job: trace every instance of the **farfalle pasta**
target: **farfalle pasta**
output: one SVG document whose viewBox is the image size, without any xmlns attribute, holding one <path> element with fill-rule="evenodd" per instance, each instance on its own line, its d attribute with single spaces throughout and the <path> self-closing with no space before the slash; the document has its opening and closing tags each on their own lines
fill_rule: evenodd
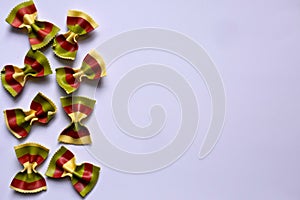
<svg viewBox="0 0 300 200">
<path fill-rule="evenodd" d="M 58 68 L 56 70 L 56 78 L 57 82 L 61 88 L 65 90 L 66 93 L 68 94 L 72 93 L 78 89 L 80 85 L 80 82 L 85 78 L 92 80 L 97 80 L 106 75 L 106 71 L 105 64 L 102 58 L 96 51 L 92 50 L 85 57 L 80 68 L 75 69 L 70 67 L 66 67 Z"/>
<path fill-rule="evenodd" d="M 30 49 L 26 55 L 24 59 L 24 67 L 22 68 L 16 67 L 18 66 L 8 65 L 4 66 L 4 67 L 1 72 L 1 79 L 3 87 L 14 97 L 15 97 L 21 93 L 23 89 L 28 78 L 31 77 L 38 78 L 47 76 L 52 73 L 49 62 L 45 55 L 41 52 L 37 50 L 38 51 L 34 51 Z"/>
<path fill-rule="evenodd" d="M 65 143 L 82 145 L 83 144 L 90 144 L 91 140 L 90 133 L 87 127 L 82 124 L 82 120 L 88 117 L 92 112 L 96 101 L 85 97 L 79 96 L 69 96 L 65 97 L 61 97 L 61 103 L 64 110 L 71 120 L 71 124 L 66 128 L 62 131 L 58 139 L 59 142 Z"/>
<path fill-rule="evenodd" d="M 19 4 L 12 10 L 6 19 L 7 22 L 12 26 L 16 28 L 26 28 L 28 32 L 29 40 L 32 49 L 35 50 L 39 49 L 47 45 L 55 36 L 59 31 L 60 29 L 56 26 L 50 22 L 42 21 L 37 20 L 37 10 L 33 1 L 30 0 Z"/>
<path fill-rule="evenodd" d="M 100 171 L 100 167 L 94 165 L 89 163 L 84 163 L 77 165 L 74 154 L 66 148 L 63 145 L 54 155 L 51 160 L 46 173 L 46 176 L 57 179 L 63 178 L 69 176 L 72 184 L 75 190 L 84 198 L 95 186 L 98 180 Z"/>
<path fill-rule="evenodd" d="M 20 163 L 24 167 L 22 171 L 18 172 L 13 179 L 10 185 L 11 188 L 18 192 L 25 193 L 36 193 L 47 189 L 46 182 L 44 178 L 40 173 L 36 171 L 36 168 L 42 164 L 48 156 L 49 150 L 45 147 L 39 144 L 33 143 L 26 143 L 14 147 L 17 158 Z"/>
<path fill-rule="evenodd" d="M 34 98 L 31 103 L 30 108 L 30 110 L 26 111 L 20 108 L 14 109 L 5 110 L 4 112 L 4 116 L 7 127 L 10 132 L 18 139 L 26 137 L 29 133 L 31 129 L 33 123 L 37 121 L 38 122 L 42 124 L 47 124 L 54 116 L 57 110 L 57 109 L 54 103 L 49 99 L 41 93 L 38 93 Z"/>
<path fill-rule="evenodd" d="M 74 60 L 76 56 L 78 49 L 78 43 L 77 41 L 78 37 L 86 34 L 92 31 L 98 27 L 98 25 L 90 16 L 85 13 L 81 11 L 75 10 L 69 10 L 67 16 L 67 26 L 69 30 L 69 31 L 64 34 L 61 34 L 56 37 L 54 41 L 53 48 L 54 53 L 60 58 Z"/>
</svg>

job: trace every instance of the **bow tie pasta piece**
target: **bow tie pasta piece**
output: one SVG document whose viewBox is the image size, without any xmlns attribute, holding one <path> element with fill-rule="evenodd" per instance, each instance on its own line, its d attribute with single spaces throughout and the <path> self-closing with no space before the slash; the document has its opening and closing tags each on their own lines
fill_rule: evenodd
<svg viewBox="0 0 300 200">
<path fill-rule="evenodd" d="M 10 13 L 6 19 L 7 22 L 12 26 L 16 28 L 26 28 L 28 32 L 29 40 L 32 49 L 35 50 L 39 49 L 47 45 L 55 36 L 59 31 L 60 29 L 56 26 L 50 22 L 42 21 L 37 20 L 37 10 L 35 6 L 33 1 L 30 0 L 22 3 L 16 6 Z"/>
<path fill-rule="evenodd" d="M 73 93 L 75 91 L 79 88 L 80 84 L 80 83 L 84 77 L 90 80 L 99 80 L 101 77 L 106 76 L 106 71 L 105 64 L 102 58 L 96 51 L 92 50 L 85 57 L 82 63 L 81 68 L 74 69 L 70 67 L 66 67 L 58 68 L 56 70 L 56 78 L 57 82 L 61 88 L 63 88 L 67 94 Z"/>
<path fill-rule="evenodd" d="M 85 97 L 79 96 L 69 96 L 65 97 L 61 97 L 61 102 L 64 110 L 71 120 L 71 124 L 66 128 L 63 130 L 58 139 L 59 142 L 63 142 L 64 143 L 81 145 L 84 144 L 90 144 L 91 142 L 90 132 L 89 132 L 88 128 L 83 125 L 81 121 L 89 116 L 92 112 L 96 101 Z"/>
<path fill-rule="evenodd" d="M 11 188 L 18 192 L 25 193 L 36 193 L 47 189 L 46 182 L 44 178 L 40 173 L 36 171 L 36 168 L 44 162 L 48 155 L 49 149 L 41 145 L 33 143 L 26 143 L 14 147 L 16 155 L 21 165 L 23 165 L 24 169 L 16 174 L 12 181 L 10 185 Z"/>
<path fill-rule="evenodd" d="M 5 110 L 4 112 L 4 116 L 7 127 L 10 132 L 18 139 L 26 137 L 29 133 L 31 129 L 33 122 L 37 121 L 38 122 L 42 124 L 47 124 L 54 116 L 57 110 L 55 105 L 52 101 L 42 94 L 38 93 L 35 97 L 31 103 L 29 111 L 25 111 L 22 109 L 18 109 L 20 108 L 15 109 Z"/>
<path fill-rule="evenodd" d="M 58 35 L 55 39 L 54 41 L 53 48 L 54 53 L 60 58 L 74 60 L 76 56 L 78 50 L 78 46 L 77 39 L 78 37 L 86 34 L 92 31 L 98 27 L 98 25 L 90 16 L 85 13 L 81 11 L 74 10 L 70 10 L 68 11 L 67 20 L 67 26 L 69 30 L 67 33 Z"/>
<path fill-rule="evenodd" d="M 98 180 L 99 176 L 100 169 L 101 168 L 89 163 L 83 163 L 77 166 L 75 162 L 75 157 L 73 153 L 63 146 L 54 154 L 51 160 L 47 170 L 46 175 L 51 178 L 59 179 L 68 176 L 70 177 L 72 184 L 75 190 L 84 198 L 95 186 Z"/>
<path fill-rule="evenodd" d="M 21 68 L 11 65 L 7 65 L 2 69 L 1 74 L 1 79 L 3 87 L 14 97 L 15 97 L 21 93 L 24 87 L 26 82 L 29 77 L 34 77 L 36 78 L 43 77 L 47 76 L 52 73 L 49 62 L 45 55 L 42 52 L 38 51 L 33 51 L 30 49 L 26 55 L 24 61 L 25 68 Z"/>
</svg>

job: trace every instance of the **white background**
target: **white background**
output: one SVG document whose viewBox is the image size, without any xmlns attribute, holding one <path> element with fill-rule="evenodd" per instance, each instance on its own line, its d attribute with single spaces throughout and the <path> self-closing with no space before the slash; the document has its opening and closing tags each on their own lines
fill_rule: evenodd
<svg viewBox="0 0 300 200">
<path fill-rule="evenodd" d="M 300 55 L 300 0 L 240 0 L 140 1 L 135 0 L 123 1 L 81 1 L 77 0 L 67 1 L 44 1 L 36 0 L 36 4 L 40 19 L 47 19 L 60 27 L 62 32 L 66 31 L 66 14 L 68 9 L 80 9 L 92 15 L 101 26 L 89 37 L 79 42 L 80 49 L 73 67 L 78 67 L 87 52 L 113 36 L 122 32 L 143 27 L 157 27 L 170 29 L 184 33 L 203 46 L 216 65 L 223 79 L 226 90 L 227 102 L 227 113 L 223 134 L 213 152 L 202 161 L 197 157 L 210 115 L 208 94 L 202 80 L 191 68 L 183 67 L 177 57 L 158 52 L 139 52 L 120 59 L 111 66 L 96 95 L 97 104 L 93 114 L 98 115 L 104 131 L 113 143 L 129 151 L 136 152 L 147 152 L 152 151 L 164 145 L 176 134 L 179 109 L 175 99 L 162 88 L 151 86 L 137 93 L 130 102 L 129 109 L 134 122 L 141 125 L 149 123 L 147 112 L 151 104 L 160 101 L 170 113 L 164 130 L 160 135 L 150 141 L 136 141 L 123 134 L 114 124 L 110 107 L 111 92 L 121 76 L 131 69 L 145 62 L 167 63 L 183 75 L 194 89 L 198 101 L 201 116 L 198 136 L 189 150 L 172 166 L 150 174 L 135 175 L 118 172 L 107 167 L 93 158 L 82 146 L 67 146 L 77 156 L 77 162 L 89 161 L 102 167 L 101 175 L 97 185 L 86 199 L 165 199 L 246 200 L 261 199 L 284 200 L 300 199 L 300 122 L 300 81 L 299 77 Z M 65 95 L 55 82 L 55 76 L 52 75 L 45 79 L 29 81 L 21 95 L 14 99 L 0 86 L 1 101 L 0 109 L 20 107 L 28 109 L 30 102 L 39 90 L 55 101 L 59 110 L 54 120 L 46 127 L 35 124 L 29 136 L 20 142 L 7 131 L 2 114 L 0 118 L 0 128 L 1 142 L 0 146 L 1 172 L 0 181 L 1 199 L 81 199 L 67 179 L 57 181 L 47 178 L 48 190 L 35 195 L 20 195 L 9 188 L 10 181 L 17 172 L 22 169 L 15 156 L 13 146 L 23 142 L 38 142 L 50 148 L 49 159 L 38 169 L 42 174 L 46 171 L 48 163 L 53 154 L 59 147 L 57 137 L 62 129 L 67 126 L 69 120 L 61 109 L 59 97 Z M 26 35 L 11 28 L 4 20 L 11 9 L 21 1 L 0 1 L 0 67 L 8 64 L 23 65 L 23 59 L 29 47 Z M 56 67 L 73 64 L 56 59 L 49 46 L 44 52 L 50 60 L 53 71 Z"/>
</svg>

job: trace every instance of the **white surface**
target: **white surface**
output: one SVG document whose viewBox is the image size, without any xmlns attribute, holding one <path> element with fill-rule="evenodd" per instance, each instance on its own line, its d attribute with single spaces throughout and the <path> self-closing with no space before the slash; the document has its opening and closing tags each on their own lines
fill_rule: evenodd
<svg viewBox="0 0 300 200">
<path fill-rule="evenodd" d="M 36 1 L 40 19 L 46 19 L 61 27 L 63 33 L 66 29 L 65 21 L 67 9 L 81 9 L 93 16 L 100 26 L 91 37 L 80 41 L 80 49 L 74 66 L 79 66 L 86 53 L 108 39 L 121 32 L 142 27 L 157 27 L 173 29 L 191 37 L 205 48 L 221 73 L 226 88 L 227 102 L 227 117 L 222 137 L 211 154 L 203 160 L 198 160 L 197 156 L 209 118 L 209 99 L 201 77 L 196 76 L 193 70 L 187 67 L 179 69 L 180 61 L 175 57 L 158 52 L 139 52 L 120 59 L 112 67 L 96 95 L 98 103 L 94 114 L 98 115 L 107 136 L 116 144 L 129 151 L 138 152 L 147 152 L 158 148 L 165 144 L 173 137 L 172 130 L 176 130 L 178 108 L 174 97 L 160 88 L 150 87 L 136 94 L 130 107 L 133 120 L 138 124 L 148 124 L 147 113 L 149 106 L 156 102 L 166 105 L 166 110 L 172 112 L 163 133 L 149 141 L 135 141 L 120 132 L 113 124 L 110 107 L 105 105 L 109 102 L 110 93 L 120 76 L 139 64 L 158 60 L 169 64 L 181 72 L 189 81 L 196 93 L 202 115 L 198 136 L 190 149 L 175 164 L 161 171 L 149 174 L 134 175 L 117 172 L 94 160 L 83 147 L 66 146 L 76 154 L 78 162 L 87 161 L 94 162 L 103 168 L 98 184 L 86 199 L 172 199 L 176 200 L 187 199 L 229 200 L 250 199 L 295 200 L 300 198 L 300 166 L 299 157 L 300 125 L 300 90 L 299 71 L 300 59 L 299 55 L 300 47 L 300 2 L 296 0 L 239 1 L 235 0 L 211 1 L 115 1 L 62 1 L 54 0 L 48 2 Z M 21 169 L 12 147 L 22 142 L 32 141 L 41 143 L 50 148 L 51 152 L 47 160 L 38 170 L 44 173 L 53 154 L 59 147 L 57 136 L 70 121 L 60 109 L 54 120 L 47 127 L 35 125 L 29 136 L 23 141 L 18 141 L 6 129 L 2 114 L 0 118 L 2 124 L 1 131 L 0 158 L 7 163 L 1 165 L 0 187 L 2 199 L 81 199 L 72 188 L 70 181 L 66 180 L 54 181 L 47 178 L 48 190 L 36 195 L 21 195 L 8 188 L 14 174 Z M 21 1 L 0 2 L 0 50 L 1 54 L 0 65 L 11 64 L 22 66 L 24 57 L 29 47 L 26 35 L 12 29 L 4 20 L 11 9 Z M 40 81 L 29 80 L 21 96 L 14 100 L 0 87 L 1 100 L 0 109 L 19 107 L 28 108 L 31 100 L 39 90 L 53 99 L 60 108 L 59 97 L 65 94 L 58 88 L 53 75 Z M 50 47 L 45 52 L 54 69 L 68 63 L 62 63 L 55 58 Z M 149 90 L 155 90 L 155 98 L 146 97 Z"/>
</svg>

